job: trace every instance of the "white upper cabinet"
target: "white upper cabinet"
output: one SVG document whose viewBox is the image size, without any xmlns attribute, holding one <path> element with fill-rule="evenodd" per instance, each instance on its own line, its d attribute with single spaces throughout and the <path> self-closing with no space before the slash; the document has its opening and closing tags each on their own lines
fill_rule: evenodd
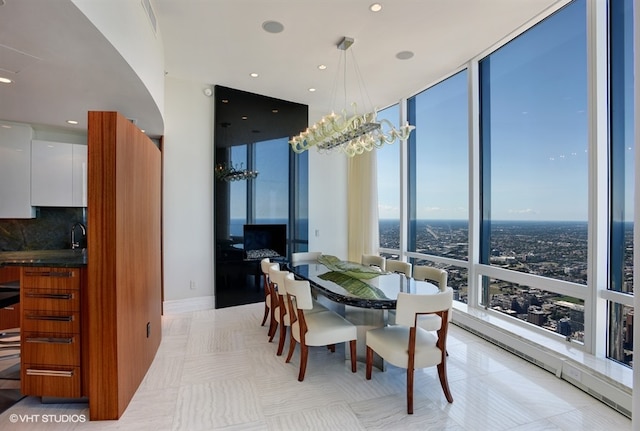
<svg viewBox="0 0 640 431">
<path fill-rule="evenodd" d="M 86 206 L 86 176 L 87 146 L 75 144 L 46 141 L 33 140 L 31 147 L 31 205 L 36 206 L 65 207 L 79 207 Z"/>
<path fill-rule="evenodd" d="M 0 126 L 0 218 L 35 218 L 35 212 L 30 199 L 31 171 L 31 148 L 32 130 L 30 126 L 2 122 Z"/>
<path fill-rule="evenodd" d="M 77 207 L 87 207 L 87 166 L 88 156 L 87 151 L 88 147 L 85 145 L 73 144 L 72 149 L 73 154 L 72 171 L 72 206 Z"/>
</svg>

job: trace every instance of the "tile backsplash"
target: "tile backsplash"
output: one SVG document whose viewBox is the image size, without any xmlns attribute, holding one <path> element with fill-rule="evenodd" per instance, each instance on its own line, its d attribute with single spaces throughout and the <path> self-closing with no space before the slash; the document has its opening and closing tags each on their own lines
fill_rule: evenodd
<svg viewBox="0 0 640 431">
<path fill-rule="evenodd" d="M 86 208 L 71 208 L 41 207 L 36 209 L 36 219 L 0 219 L 0 251 L 43 250 L 70 248 L 70 228 L 76 222 L 80 222 L 86 225 Z M 76 235 L 80 234 L 79 228 Z"/>
</svg>

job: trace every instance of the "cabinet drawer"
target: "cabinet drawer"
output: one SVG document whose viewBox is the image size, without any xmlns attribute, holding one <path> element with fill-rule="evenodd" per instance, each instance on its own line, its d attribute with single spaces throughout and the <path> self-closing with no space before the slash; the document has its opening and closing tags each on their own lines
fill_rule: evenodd
<svg viewBox="0 0 640 431">
<path fill-rule="evenodd" d="M 27 332 L 42 332 L 65 333 L 80 333 L 79 312 L 75 311 L 64 312 L 46 311 L 40 311 L 26 310 L 23 314 L 23 320 L 22 331 Z"/>
<path fill-rule="evenodd" d="M 57 289 L 44 289 L 22 288 L 21 304 L 24 310 L 70 311 L 80 311 L 79 290 Z"/>
<path fill-rule="evenodd" d="M 38 288 L 42 289 L 57 288 L 79 289 L 80 283 L 80 268 L 65 268 L 29 267 L 24 267 L 21 279 L 21 288 Z"/>
<path fill-rule="evenodd" d="M 80 355 L 79 336 L 76 334 L 62 334 L 32 333 L 23 333 L 21 340 L 21 355 L 24 363 L 30 363 L 71 366 L 80 366 Z"/>
<path fill-rule="evenodd" d="M 77 398 L 81 396 L 81 377 L 79 367 L 68 367 L 48 366 L 32 364 L 23 364 L 21 371 L 21 390 L 23 395 L 32 396 L 42 396 L 70 398 Z"/>
</svg>

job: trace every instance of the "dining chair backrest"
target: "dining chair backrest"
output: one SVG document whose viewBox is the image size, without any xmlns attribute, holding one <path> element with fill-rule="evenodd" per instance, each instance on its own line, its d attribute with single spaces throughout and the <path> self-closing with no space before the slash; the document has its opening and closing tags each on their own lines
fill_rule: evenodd
<svg viewBox="0 0 640 431">
<path fill-rule="evenodd" d="M 408 262 L 401 261 L 395 260 L 386 260 L 386 271 L 404 274 L 407 278 L 412 276 L 412 264 Z"/>
<path fill-rule="evenodd" d="M 425 313 L 431 313 L 439 311 L 449 310 L 452 306 L 453 296 L 453 291 L 450 287 L 444 290 L 434 294 L 410 294 L 402 292 L 398 293 L 396 309 L 396 324 L 412 327 L 416 325 L 416 314 Z"/>
<path fill-rule="evenodd" d="M 295 280 L 292 273 L 285 278 L 286 290 L 288 294 L 295 297 L 295 305 L 298 309 L 305 310 L 309 310 L 313 308 L 313 303 L 309 281 L 303 280 Z"/>
<path fill-rule="evenodd" d="M 274 270 L 270 272 L 270 279 L 277 287 L 277 291 L 278 295 L 282 296 L 286 296 L 286 291 L 285 278 L 289 273 L 288 271 Z"/>
<path fill-rule="evenodd" d="M 448 274 L 446 270 L 433 267 L 429 266 L 420 265 L 413 268 L 413 279 L 421 281 L 432 281 L 437 283 L 440 290 L 443 291 L 447 288 L 448 278 Z"/>
<path fill-rule="evenodd" d="M 304 261 L 317 261 L 317 259 L 323 254 L 320 252 L 296 252 L 291 254 L 291 263 L 294 265 L 299 262 Z"/>
<path fill-rule="evenodd" d="M 270 266 L 274 265 L 274 263 L 270 262 L 270 260 L 269 258 L 265 258 L 261 260 L 261 269 L 262 273 L 268 276 Z"/>
<path fill-rule="evenodd" d="M 276 264 L 269 266 L 269 279 L 275 286 L 277 290 L 279 295 L 284 295 L 285 293 L 284 280 L 284 276 L 287 275 L 287 271 L 280 271 L 280 265 Z"/>
<path fill-rule="evenodd" d="M 383 256 L 375 255 L 363 254 L 361 260 L 361 265 L 374 266 L 379 268 L 383 271 L 386 271 L 386 260 Z"/>
</svg>

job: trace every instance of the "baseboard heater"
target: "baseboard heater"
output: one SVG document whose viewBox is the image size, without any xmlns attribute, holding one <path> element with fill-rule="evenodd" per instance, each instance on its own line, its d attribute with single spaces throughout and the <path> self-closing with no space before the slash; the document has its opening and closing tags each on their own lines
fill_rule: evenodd
<svg viewBox="0 0 640 431">
<path fill-rule="evenodd" d="M 524 339 L 493 325 L 487 323 L 466 313 L 456 312 L 453 319 L 454 324 L 518 356 L 527 361 L 540 367 L 580 389 L 629 418 L 632 418 L 632 389 L 612 381 L 606 376 L 572 359 L 550 350 L 540 345 Z"/>
</svg>

